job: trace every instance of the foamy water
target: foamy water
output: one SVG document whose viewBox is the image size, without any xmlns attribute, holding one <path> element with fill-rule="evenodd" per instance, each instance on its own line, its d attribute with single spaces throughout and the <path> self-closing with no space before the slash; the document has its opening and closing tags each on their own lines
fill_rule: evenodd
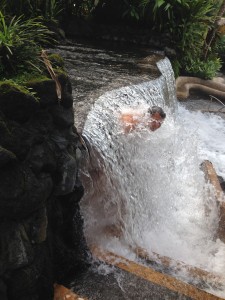
<svg viewBox="0 0 225 300">
<path fill-rule="evenodd" d="M 178 114 L 178 118 L 174 124 L 174 128 L 169 128 L 169 136 L 170 142 L 166 141 L 166 134 L 167 128 L 161 128 L 160 145 L 165 150 L 158 149 L 157 153 L 159 162 L 161 165 L 163 153 L 167 153 L 167 175 L 163 174 L 158 174 L 163 185 L 154 182 L 159 187 L 156 192 L 160 199 L 155 206 L 156 212 L 161 203 L 161 217 L 160 222 L 157 218 L 155 228 L 145 231 L 143 241 L 143 245 L 151 251 L 183 261 L 189 264 L 197 266 L 209 271 L 214 272 L 224 273 L 225 261 L 225 248 L 223 243 L 219 240 L 215 238 L 216 230 L 218 223 L 217 210 L 213 192 L 208 198 L 207 191 L 208 187 L 204 182 L 204 178 L 199 168 L 202 161 L 207 159 L 211 161 L 215 167 L 219 175 L 224 176 L 224 156 L 225 152 L 222 146 L 225 136 L 225 121 L 219 117 L 214 115 L 209 115 L 188 111 L 179 105 Z M 205 210 L 206 206 L 211 208 L 210 214 L 206 217 Z M 168 176 L 170 178 L 165 182 Z"/>
<path fill-rule="evenodd" d="M 180 105 L 179 112 L 179 118 L 182 119 L 183 114 L 183 120 L 184 126 L 194 133 L 195 130 L 199 138 L 198 143 L 199 155 L 202 159 L 206 159 L 210 160 L 213 164 L 216 170 L 217 174 L 221 176 L 225 179 L 225 148 L 224 144 L 225 138 L 225 120 L 219 116 L 211 113 L 192 112 L 185 109 Z"/>
<path fill-rule="evenodd" d="M 128 87 L 110 92 L 100 98 L 89 115 L 83 133 L 91 144 L 92 164 L 89 168 L 90 173 L 86 173 L 86 194 L 83 200 L 82 205 L 85 222 L 85 230 L 88 241 L 96 243 L 105 248 L 132 259 L 135 259 L 128 245 L 144 247 L 150 253 L 154 252 L 215 273 L 223 275 L 225 266 L 225 246 L 216 236 L 218 225 L 218 210 L 213 190 L 211 186 L 205 183 L 204 175 L 200 168 L 201 163 L 206 159 L 210 160 L 214 165 L 219 175 L 225 177 L 224 154 L 223 144 L 225 133 L 225 121 L 217 116 L 187 111 L 181 104 L 176 108 L 168 106 L 164 96 L 170 94 L 163 84 L 163 77 L 156 81 L 133 87 Z M 167 114 L 166 120 L 160 129 L 153 133 L 145 129 L 125 135 L 119 119 L 120 112 L 131 107 L 144 109 L 150 105 L 159 103 L 163 107 Z M 123 238 L 117 237 L 110 237 L 105 233 L 105 229 L 117 225 L 123 232 Z"/>
</svg>

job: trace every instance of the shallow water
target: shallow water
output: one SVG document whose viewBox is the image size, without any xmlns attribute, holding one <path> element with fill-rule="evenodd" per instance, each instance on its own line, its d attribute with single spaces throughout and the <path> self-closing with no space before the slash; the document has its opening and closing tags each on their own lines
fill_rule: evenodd
<svg viewBox="0 0 225 300">
<path fill-rule="evenodd" d="M 155 78 L 159 75 L 159 72 L 152 72 L 152 69 L 147 68 L 143 68 L 138 65 L 139 60 L 151 54 L 152 52 L 150 48 L 134 46 L 109 42 L 77 40 L 71 40 L 69 44 L 59 46 L 52 51 L 59 53 L 63 58 L 65 62 L 65 66 L 69 74 L 73 89 L 75 120 L 75 124 L 79 131 L 82 131 L 86 117 L 96 99 L 108 91 L 122 87 L 137 84 Z M 162 53 L 158 51 L 154 51 L 154 53 Z"/>
</svg>

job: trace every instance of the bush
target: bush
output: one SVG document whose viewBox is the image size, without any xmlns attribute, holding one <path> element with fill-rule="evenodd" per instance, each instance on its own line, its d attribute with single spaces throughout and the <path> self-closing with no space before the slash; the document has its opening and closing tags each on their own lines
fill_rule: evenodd
<svg viewBox="0 0 225 300">
<path fill-rule="evenodd" d="M 150 12 L 153 12 L 154 28 L 170 37 L 171 44 L 170 46 L 176 50 L 177 57 L 172 64 L 177 77 L 182 70 L 189 75 L 202 77 L 203 78 L 213 78 L 221 66 L 221 61 L 211 55 L 218 56 L 215 47 L 211 47 L 208 59 L 204 59 L 204 51 L 208 32 L 213 28 L 219 7 L 223 1 L 217 1 L 217 3 L 213 0 L 141 0 L 141 4 L 144 9 L 144 14 L 150 16 Z"/>
<path fill-rule="evenodd" d="M 65 2 L 66 1 L 58 0 L 31 0 L 33 1 L 27 0 L 0 0 L 0 6 L 4 14 L 13 15 L 18 15 L 16 16 L 23 15 L 27 17 L 27 18 L 41 16 L 46 20 L 44 21 L 52 21 L 57 22 L 57 18 L 62 14 L 63 8 L 63 2 Z"/>
<path fill-rule="evenodd" d="M 216 76 L 216 74 L 220 69 L 222 65 L 220 58 L 216 57 L 210 57 L 206 59 L 208 60 L 202 60 L 199 58 L 194 58 L 189 60 L 184 63 L 185 67 L 185 71 L 188 75 L 192 76 L 196 76 L 205 79 L 211 79 Z"/>
<path fill-rule="evenodd" d="M 41 45 L 48 44 L 51 39 L 51 33 L 46 26 L 42 24 L 42 20 L 39 18 L 35 18 L 27 20 L 24 20 L 22 16 L 18 17 L 14 17 L 10 20 L 6 19 L 2 12 L 0 12 L 0 51 L 1 73 L 2 71 L 1 77 L 5 76 L 7 77 L 13 74 L 17 74 L 20 72 L 29 72 L 29 70 L 39 69 L 41 62 L 39 57 L 40 53 Z"/>
</svg>

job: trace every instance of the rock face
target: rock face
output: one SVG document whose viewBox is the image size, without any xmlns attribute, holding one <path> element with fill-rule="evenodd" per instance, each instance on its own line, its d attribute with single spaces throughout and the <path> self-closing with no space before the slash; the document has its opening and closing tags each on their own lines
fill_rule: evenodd
<svg viewBox="0 0 225 300">
<path fill-rule="evenodd" d="M 70 81 L 66 75 L 62 74 L 59 78 L 62 88 L 62 100 L 58 101 L 53 80 L 48 80 L 37 83 L 29 84 L 38 97 L 31 94 L 27 94 L 16 87 L 10 88 L 10 84 L 0 85 L 0 239 L 0 300 L 7 300 L 46 300 L 53 299 L 53 286 L 54 282 L 60 283 L 73 272 L 77 272 L 86 267 L 87 249 L 82 229 L 83 223 L 79 208 L 79 201 L 83 194 L 83 188 L 77 177 L 80 152 L 82 148 L 74 123 L 74 119 Z"/>
</svg>

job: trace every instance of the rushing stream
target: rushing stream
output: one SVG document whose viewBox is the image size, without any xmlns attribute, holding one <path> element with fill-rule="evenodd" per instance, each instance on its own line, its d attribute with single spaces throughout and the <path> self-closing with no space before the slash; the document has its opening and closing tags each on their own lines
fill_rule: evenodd
<svg viewBox="0 0 225 300">
<path fill-rule="evenodd" d="M 88 241 L 125 256 L 134 259 L 128 245 L 144 247 L 150 253 L 154 252 L 197 267 L 212 272 L 223 275 L 225 267 L 225 245 L 216 236 L 218 224 L 218 213 L 213 188 L 205 182 L 204 175 L 200 168 L 202 160 L 212 158 L 219 175 L 225 176 L 225 168 L 221 164 L 225 157 L 225 153 L 218 141 L 216 150 L 215 145 L 211 147 L 201 126 L 208 126 L 209 135 L 214 139 L 219 127 L 220 132 L 217 141 L 225 137 L 225 121 L 218 116 L 210 116 L 188 111 L 176 101 L 173 72 L 169 60 L 165 59 L 158 62 L 158 67 L 163 75 L 154 80 L 113 90 L 100 96 L 89 113 L 83 130 L 83 134 L 89 143 L 90 157 L 87 161 L 82 176 L 85 187 L 86 193 L 82 202 L 82 208 L 85 221 L 85 231 Z M 160 129 L 155 132 L 150 132 L 146 129 L 134 132 L 125 135 L 119 120 L 120 113 L 131 108 L 137 108 L 143 110 L 152 105 L 162 106 L 168 116 Z M 113 235 L 112 230 L 123 232 Z M 225 292 L 219 291 L 224 296 Z"/>
</svg>

